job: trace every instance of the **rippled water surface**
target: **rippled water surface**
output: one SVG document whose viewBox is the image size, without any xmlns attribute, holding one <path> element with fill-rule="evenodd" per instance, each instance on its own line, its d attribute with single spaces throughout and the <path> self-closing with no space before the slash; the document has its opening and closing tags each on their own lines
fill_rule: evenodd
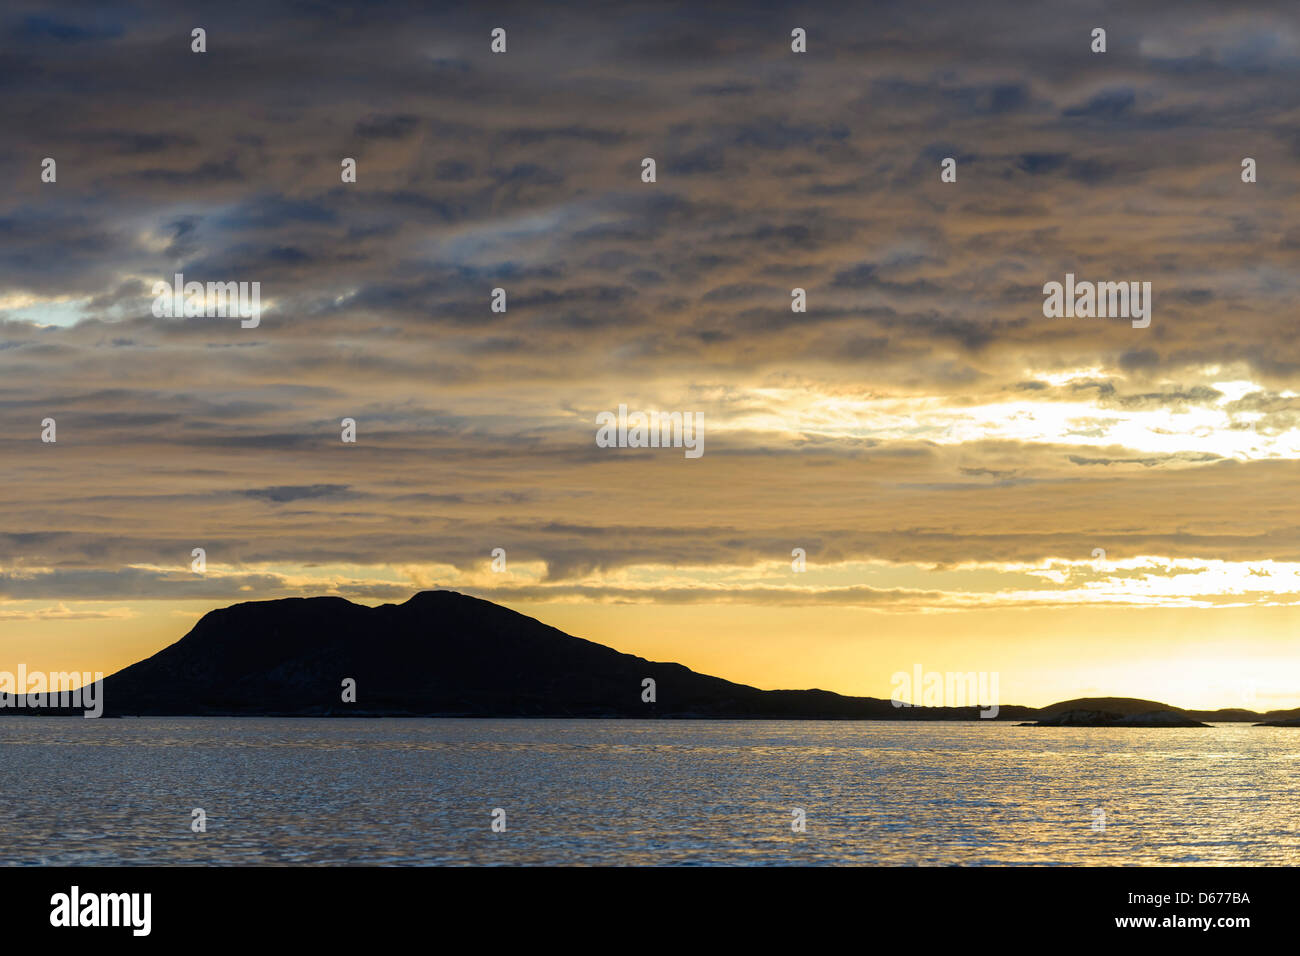
<svg viewBox="0 0 1300 956">
<path fill-rule="evenodd" d="M 1208 729 L 1022 728 L 1005 723 L 768 721 L 151 719 L 99 720 L 18 717 L 0 720 L 0 859 L 17 864 L 659 863 L 936 864 L 1296 864 L 1300 858 L 1300 730 L 1225 724 Z M 191 810 L 206 810 L 207 833 L 190 832 Z M 492 809 L 505 809 L 507 832 L 491 832 Z M 806 811 L 806 833 L 791 832 L 792 809 Z"/>
</svg>

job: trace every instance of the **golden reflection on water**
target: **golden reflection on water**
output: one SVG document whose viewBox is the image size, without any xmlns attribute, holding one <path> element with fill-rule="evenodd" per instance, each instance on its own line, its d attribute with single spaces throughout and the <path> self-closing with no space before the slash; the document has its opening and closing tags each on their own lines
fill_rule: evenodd
<svg viewBox="0 0 1300 956">
<path fill-rule="evenodd" d="M 6 863 L 425 864 L 879 864 L 894 865 L 1080 864 L 1093 865 L 1294 864 L 1300 858 L 1300 729 L 1220 724 L 1209 729 L 1023 728 L 1006 723 L 927 722 L 179 719 L 95 720 L 23 717 L 0 720 L 0 839 Z M 190 832 L 191 809 L 206 809 L 208 832 Z M 506 810 L 507 832 L 492 833 L 490 813 Z M 806 833 L 791 832 L 792 809 L 806 811 Z"/>
</svg>

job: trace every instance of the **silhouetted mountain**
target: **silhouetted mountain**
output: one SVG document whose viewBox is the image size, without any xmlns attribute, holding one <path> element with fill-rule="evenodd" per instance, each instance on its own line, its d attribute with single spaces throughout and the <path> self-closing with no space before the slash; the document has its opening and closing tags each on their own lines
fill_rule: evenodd
<svg viewBox="0 0 1300 956">
<path fill-rule="evenodd" d="M 1261 714 L 1253 715 L 1250 719 L 1258 719 L 1262 717 L 1271 722 L 1281 722 L 1300 721 L 1300 708 L 1285 710 L 1274 710 Z"/>
<path fill-rule="evenodd" d="M 1103 712 L 1121 716 L 1163 711 L 1182 713 L 1181 709 L 1159 702 L 1134 698 L 1099 697 L 1073 699 L 1056 703 L 1043 708 L 1039 712 L 1040 718 L 1050 717 L 1066 711 L 1090 711 Z"/>
<path fill-rule="evenodd" d="M 614 716 L 927 719 L 978 719 L 978 708 L 897 708 L 885 699 L 843 696 L 822 690 L 763 690 L 696 673 L 679 664 L 651 662 L 565 633 L 503 607 L 452 591 L 420 592 L 405 603 L 371 608 L 333 597 L 243 603 L 207 613 L 181 641 L 107 678 L 103 687 L 104 715 L 301 715 Z M 1030 707 L 1002 707 L 1001 719 L 1024 719 L 1037 713 Z M 343 680 L 356 681 L 356 703 L 342 702 Z M 644 679 L 655 680 L 655 702 L 642 702 Z M 43 713 L 10 709 L 1 713 Z"/>
<path fill-rule="evenodd" d="M 1300 716 L 1300 710 L 1280 710 L 1263 713 L 1241 708 L 1227 708 L 1210 711 L 1206 710 L 1187 710 L 1155 701 L 1131 698 L 1101 697 L 1075 699 L 1059 702 L 1043 708 L 1039 713 L 1040 719 L 1056 716 L 1067 711 L 1093 711 L 1122 716 L 1133 716 L 1163 712 L 1177 715 L 1194 722 L 1254 722 L 1265 718 L 1277 720 Z"/>
<path fill-rule="evenodd" d="M 1257 712 L 1240 708 L 1225 708 L 1212 711 L 1196 710 L 1182 710 L 1170 707 L 1169 710 L 1182 713 L 1192 719 L 1208 722 L 1247 722 L 1259 720 L 1261 716 L 1266 716 Z M 1279 711 L 1278 713 L 1289 713 Z"/>
<path fill-rule="evenodd" d="M 691 671 L 680 664 L 651 662 L 565 633 L 496 604 L 450 591 L 421 592 L 403 604 L 369 608 L 337 597 L 299 598 L 238 604 L 206 614 L 183 639 L 104 680 L 104 716 L 142 715 L 690 717 L 930 720 L 980 720 L 978 707 L 896 707 L 887 699 L 845 696 L 822 690 L 763 690 Z M 1045 707 L 1001 706 L 996 719 L 1068 724 L 1091 719 L 1109 727 L 1195 725 L 1198 720 L 1280 720 L 1299 715 L 1300 711 L 1185 711 L 1158 702 L 1126 698 L 1082 698 Z M 78 713 L 28 706 L 0 708 L 0 716 Z M 343 702 L 343 682 L 349 679 L 356 683 L 356 703 Z M 655 681 L 655 701 L 643 701 L 645 679 Z"/>
</svg>

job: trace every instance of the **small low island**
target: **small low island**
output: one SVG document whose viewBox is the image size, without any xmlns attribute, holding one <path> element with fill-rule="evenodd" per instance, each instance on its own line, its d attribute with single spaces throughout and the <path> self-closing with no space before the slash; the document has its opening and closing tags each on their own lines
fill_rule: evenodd
<svg viewBox="0 0 1300 956">
<path fill-rule="evenodd" d="M 1140 713 L 1124 714 L 1100 710 L 1072 709 L 1053 714 L 1035 722 L 1022 723 L 1018 726 L 1051 727 L 1181 727 L 1206 728 L 1210 725 L 1170 710 L 1157 710 Z"/>
</svg>

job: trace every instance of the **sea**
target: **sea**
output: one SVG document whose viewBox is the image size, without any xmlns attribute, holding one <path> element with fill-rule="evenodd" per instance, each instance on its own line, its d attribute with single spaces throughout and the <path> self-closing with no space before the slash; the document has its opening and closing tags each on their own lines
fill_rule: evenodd
<svg viewBox="0 0 1300 956">
<path fill-rule="evenodd" d="M 307 719 L 209 718 L 105 719 L 12 717 L 0 720 L 0 862 L 12 865 L 935 865 L 1279 865 L 1300 863 L 1300 730 L 1219 723 L 1207 729 L 1037 728 L 998 722 L 537 719 Z"/>
</svg>

